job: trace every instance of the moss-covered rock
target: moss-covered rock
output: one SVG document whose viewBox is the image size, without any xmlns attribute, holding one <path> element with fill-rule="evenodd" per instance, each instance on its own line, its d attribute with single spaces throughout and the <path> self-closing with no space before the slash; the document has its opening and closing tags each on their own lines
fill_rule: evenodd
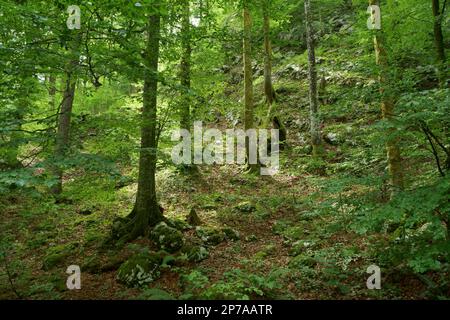
<svg viewBox="0 0 450 320">
<path fill-rule="evenodd" d="M 173 253 L 179 250 L 183 246 L 184 242 L 183 234 L 178 230 L 172 227 L 168 226 L 164 221 L 155 226 L 150 235 L 151 239 L 156 243 L 161 250 L 164 250 L 170 253 Z"/>
<path fill-rule="evenodd" d="M 301 254 L 291 259 L 289 263 L 289 266 L 292 268 L 310 267 L 314 267 L 317 263 L 316 259 L 310 255 L 305 254 Z"/>
<path fill-rule="evenodd" d="M 192 229 L 192 225 L 187 222 L 183 220 L 179 219 L 172 219 L 167 222 L 168 226 L 176 229 L 180 231 L 185 231 L 191 229 Z"/>
<path fill-rule="evenodd" d="M 193 245 L 189 245 L 184 247 L 183 247 L 182 251 L 186 254 L 188 261 L 196 262 L 200 262 L 208 258 L 209 257 L 209 253 L 207 249 L 203 246 Z"/>
<path fill-rule="evenodd" d="M 314 241 L 310 241 L 300 240 L 293 243 L 292 243 L 291 247 L 289 251 L 289 255 L 293 256 L 297 256 L 303 253 L 304 253 L 309 249 L 310 249 L 315 246 L 316 243 Z"/>
<path fill-rule="evenodd" d="M 240 203 L 235 206 L 235 210 L 239 212 L 246 213 L 251 213 L 256 211 L 256 207 L 252 203 L 248 201 L 245 201 Z"/>
<path fill-rule="evenodd" d="M 214 246 L 219 244 L 225 240 L 225 234 L 219 229 L 208 227 L 200 227 L 200 226 L 196 228 L 196 232 L 197 236 L 201 239 L 204 244 Z"/>
<path fill-rule="evenodd" d="M 240 234 L 238 231 L 228 227 L 224 228 L 223 227 L 222 231 L 224 234 L 227 240 L 236 241 L 240 240 Z"/>
<path fill-rule="evenodd" d="M 157 279 L 160 275 L 160 266 L 162 262 L 162 255 L 155 253 L 141 253 L 133 256 L 123 263 L 118 270 L 117 275 L 117 279 L 120 283 L 124 284 L 129 287 L 141 287 L 152 282 Z"/>
</svg>

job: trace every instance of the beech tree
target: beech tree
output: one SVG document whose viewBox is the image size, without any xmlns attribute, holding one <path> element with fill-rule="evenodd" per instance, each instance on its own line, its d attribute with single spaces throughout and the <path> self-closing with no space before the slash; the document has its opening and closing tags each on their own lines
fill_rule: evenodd
<svg viewBox="0 0 450 320">
<path fill-rule="evenodd" d="M 131 240 L 147 233 L 150 227 L 163 220 L 163 214 L 158 202 L 156 194 L 156 167 L 158 142 L 157 137 L 157 102 L 158 80 L 158 66 L 160 47 L 161 14 L 162 6 L 162 1 L 156 0 L 152 4 L 151 11 L 148 15 L 146 29 L 146 47 L 143 56 L 144 72 L 143 106 L 142 110 L 141 143 L 139 165 L 138 188 L 135 205 L 124 226 L 124 231 L 121 236 L 125 240 Z"/>
<path fill-rule="evenodd" d="M 254 100 L 253 83 L 252 60 L 251 39 L 252 25 L 250 9 L 248 0 L 243 0 L 243 50 L 244 72 L 244 124 L 245 130 L 254 129 Z M 247 166 L 251 172 L 257 171 L 257 164 L 249 164 L 250 156 L 250 140 L 247 135 L 245 146 L 246 144 Z"/>
<path fill-rule="evenodd" d="M 306 38 L 308 54 L 308 62 L 309 70 L 308 74 L 309 84 L 310 118 L 310 127 L 311 143 L 314 156 L 320 156 L 323 152 L 323 148 L 320 127 L 320 121 L 318 113 L 318 107 L 317 76 L 315 52 L 315 48 L 314 31 L 312 26 L 313 18 L 311 8 L 310 0 L 305 0 L 304 6 L 305 10 L 306 26 Z"/>
</svg>

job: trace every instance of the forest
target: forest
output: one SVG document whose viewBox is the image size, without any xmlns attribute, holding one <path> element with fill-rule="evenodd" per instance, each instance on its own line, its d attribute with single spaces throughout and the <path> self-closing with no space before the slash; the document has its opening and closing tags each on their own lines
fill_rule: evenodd
<svg viewBox="0 0 450 320">
<path fill-rule="evenodd" d="M 450 300 L 450 82 L 447 56 L 450 45 L 450 3 L 445 0 L 0 0 L 0 300 Z"/>
</svg>

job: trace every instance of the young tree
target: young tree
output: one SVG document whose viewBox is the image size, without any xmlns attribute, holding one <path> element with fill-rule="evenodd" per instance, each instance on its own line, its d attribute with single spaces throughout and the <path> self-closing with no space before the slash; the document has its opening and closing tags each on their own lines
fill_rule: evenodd
<svg viewBox="0 0 450 320">
<path fill-rule="evenodd" d="M 440 0 L 432 0 L 432 8 L 434 20 L 434 39 L 439 67 L 439 77 L 441 86 L 443 86 L 446 79 L 446 57 L 445 52 L 444 39 L 442 29 L 442 23 L 445 6 L 446 1 L 444 1 L 444 7 L 441 12 L 440 5 Z"/>
<path fill-rule="evenodd" d="M 146 29 L 147 36 L 145 53 L 144 54 L 144 64 L 145 68 L 144 75 L 143 108 L 142 114 L 141 137 L 141 145 L 139 165 L 138 188 L 136 200 L 134 208 L 125 227 L 126 234 L 124 236 L 125 240 L 131 240 L 147 233 L 149 226 L 153 226 L 163 220 L 163 215 L 158 203 L 156 195 L 156 172 L 157 150 L 158 145 L 157 136 L 157 100 L 158 78 L 158 66 L 160 47 L 161 11 L 161 1 L 157 0 L 153 3 L 152 12 L 149 14 Z"/>
<path fill-rule="evenodd" d="M 271 123 L 273 128 L 280 130 L 280 143 L 285 142 L 286 138 L 286 130 L 280 119 L 279 115 L 275 112 L 273 104 L 276 102 L 276 95 L 275 91 L 273 87 L 272 78 L 272 48 L 270 36 L 270 20 L 271 0 L 262 0 L 263 20 L 264 49 L 264 90 L 267 103 L 269 107 L 268 118 Z"/>
<path fill-rule="evenodd" d="M 305 9 L 307 46 L 308 54 L 309 76 L 309 89 L 310 111 L 310 127 L 311 141 L 314 157 L 320 156 L 323 152 L 323 147 L 320 130 L 320 121 L 318 113 L 317 80 L 317 75 L 315 58 L 315 54 L 314 31 L 312 25 L 312 16 L 310 0 L 305 0 L 304 7 Z"/>
<path fill-rule="evenodd" d="M 252 25 L 251 16 L 249 8 L 249 0 L 243 0 L 243 23 L 244 27 L 243 34 L 243 50 L 244 72 L 244 122 L 245 130 L 252 129 L 254 128 L 254 115 L 253 86 L 252 71 L 251 48 L 251 31 Z M 246 142 L 247 166 L 249 171 L 253 172 L 257 170 L 257 165 L 249 163 L 250 157 L 250 141 L 249 137 L 246 137 Z"/>
<path fill-rule="evenodd" d="M 379 67 L 379 74 L 380 92 L 382 96 L 381 101 L 382 118 L 388 121 L 392 119 L 394 115 L 395 97 L 392 92 L 389 66 L 388 55 L 386 49 L 387 43 L 383 32 L 381 28 L 380 30 L 374 30 L 374 46 L 376 58 L 376 62 Z M 398 144 L 398 139 L 392 136 L 393 130 L 387 131 L 388 137 L 386 144 L 388 167 L 391 185 L 394 189 L 393 195 L 396 190 L 403 189 L 404 184 L 402 164 L 400 148 Z M 369 0 L 369 5 L 375 5 L 380 6 L 380 0 Z"/>
<path fill-rule="evenodd" d="M 180 66 L 180 80 L 183 91 L 181 102 L 181 119 L 180 124 L 181 128 L 189 130 L 190 126 L 190 95 L 189 91 L 191 87 L 191 57 L 192 51 L 191 44 L 190 11 L 190 0 L 183 0 L 182 3 L 182 31 L 181 29 L 182 54 Z"/>
<path fill-rule="evenodd" d="M 77 69 L 79 65 L 80 55 L 80 49 L 82 38 L 82 32 L 73 29 L 72 34 L 73 37 L 70 43 L 69 61 L 65 68 L 65 79 L 63 96 L 57 120 L 58 124 L 57 128 L 55 148 L 54 153 L 55 159 L 58 163 L 63 160 L 70 143 L 70 133 L 71 119 L 77 79 Z M 57 164 L 52 166 L 52 173 L 57 177 L 57 182 L 52 189 L 52 193 L 58 195 L 62 193 L 62 185 L 63 171 L 60 165 Z"/>
</svg>

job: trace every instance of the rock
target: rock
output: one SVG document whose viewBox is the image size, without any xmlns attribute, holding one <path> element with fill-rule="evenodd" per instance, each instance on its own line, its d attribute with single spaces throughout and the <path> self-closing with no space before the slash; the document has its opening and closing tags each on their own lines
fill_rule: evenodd
<svg viewBox="0 0 450 320">
<path fill-rule="evenodd" d="M 324 141 L 331 145 L 335 146 L 339 144 L 339 139 L 337 134 L 335 133 L 329 133 L 323 136 L 324 140 Z"/>
<path fill-rule="evenodd" d="M 156 253 L 140 253 L 133 256 L 122 264 L 118 270 L 117 275 L 117 279 L 120 283 L 124 284 L 129 287 L 141 287 L 152 282 L 157 279 L 160 275 L 159 269 L 162 262 L 162 256 Z"/>
<path fill-rule="evenodd" d="M 193 208 L 192 207 L 188 216 L 187 222 L 191 225 L 193 226 L 197 226 L 201 225 L 201 221 L 195 209 Z"/>
<path fill-rule="evenodd" d="M 197 235 L 205 244 L 214 246 L 219 244 L 225 240 L 225 236 L 223 232 L 221 230 L 209 227 L 197 227 L 196 229 L 196 233 Z"/>
<path fill-rule="evenodd" d="M 151 232 L 150 237 L 157 245 L 161 250 L 165 250 L 169 252 L 169 253 L 173 253 L 179 250 L 183 246 L 184 242 L 183 234 L 178 230 L 172 227 L 170 227 L 164 222 L 157 224 Z"/>
<path fill-rule="evenodd" d="M 180 231 L 184 231 L 188 230 L 192 228 L 191 224 L 183 220 L 179 219 L 172 219 L 174 220 L 169 220 L 168 223 L 169 227 L 171 227 L 176 229 Z"/>
<path fill-rule="evenodd" d="M 194 262 L 200 262 L 208 258 L 209 257 L 209 253 L 207 249 L 203 246 L 191 245 L 192 246 L 187 246 L 182 249 L 182 250 L 186 255 L 188 260 Z"/>
<path fill-rule="evenodd" d="M 224 228 L 222 228 L 222 232 L 224 233 L 227 240 L 236 241 L 240 240 L 240 235 L 238 231 L 228 227 Z"/>
<path fill-rule="evenodd" d="M 312 247 L 315 243 L 311 241 L 300 240 L 293 243 L 289 251 L 289 255 L 292 256 L 297 256 L 305 252 L 307 249 Z"/>
<path fill-rule="evenodd" d="M 308 76 L 308 72 L 306 69 L 299 65 L 295 64 L 287 64 L 282 70 L 278 71 L 275 75 L 278 77 L 283 77 L 281 78 L 289 77 L 290 79 L 299 80 L 304 79 Z"/>
<path fill-rule="evenodd" d="M 245 213 L 251 213 L 255 211 L 256 211 L 256 207 L 250 202 L 248 201 L 244 201 L 235 206 L 235 209 L 240 212 Z"/>
<path fill-rule="evenodd" d="M 303 254 L 301 254 L 295 257 L 290 260 L 289 265 L 291 268 L 295 268 L 308 267 L 312 268 L 313 267 L 317 264 L 317 262 L 315 258 L 309 255 Z"/>
</svg>

